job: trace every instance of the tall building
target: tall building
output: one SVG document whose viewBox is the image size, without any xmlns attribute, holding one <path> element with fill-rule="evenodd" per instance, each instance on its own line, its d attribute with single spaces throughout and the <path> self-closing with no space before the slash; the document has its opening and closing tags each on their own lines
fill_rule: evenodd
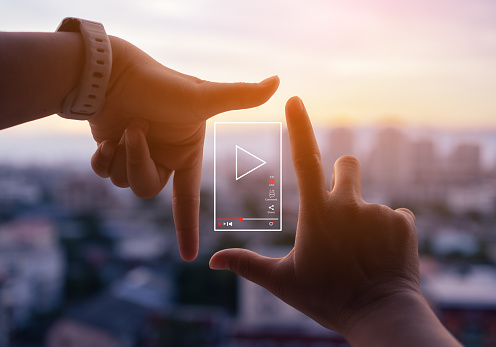
<svg viewBox="0 0 496 347">
<path fill-rule="evenodd" d="M 429 139 L 422 139 L 412 143 L 411 148 L 411 175 L 412 183 L 420 185 L 425 184 L 436 183 L 439 177 L 440 171 L 438 157 L 435 151 L 435 147 L 433 141 Z"/>
<path fill-rule="evenodd" d="M 326 174 L 327 181 L 329 182 L 332 176 L 333 166 L 336 160 L 340 157 L 344 155 L 355 155 L 355 141 L 354 132 L 350 128 L 340 127 L 335 128 L 331 128 L 329 132 L 328 141 L 325 149 L 322 154 L 325 161 L 324 166 L 324 170 Z"/>
<path fill-rule="evenodd" d="M 492 266 L 484 265 L 473 265 L 468 269 L 461 270 L 445 268 L 431 274 L 422 274 L 422 292 L 430 303 L 441 321 L 452 334 L 465 346 L 494 346 L 496 339 L 496 272 Z"/>
<path fill-rule="evenodd" d="M 169 278 L 170 275 L 141 265 L 133 269 L 122 278 L 115 281 L 109 289 L 97 295 L 86 302 L 69 310 L 52 325 L 46 337 L 46 345 L 50 347 L 82 346 L 111 347 L 155 346 L 159 344 L 149 344 L 145 342 L 148 335 L 159 335 L 152 323 L 154 318 L 162 317 L 165 312 L 171 308 L 171 302 L 174 288 Z"/>
<path fill-rule="evenodd" d="M 7 331 L 10 327 L 23 328 L 34 313 L 48 313 L 59 305 L 62 295 L 64 280 L 65 262 L 59 242 L 56 227 L 51 219 L 40 217 L 20 218 L 0 226 L 0 313 L 2 317 L 0 324 L 8 324 Z M 5 326 L 0 326 L 0 330 L 6 331 Z"/>
<path fill-rule="evenodd" d="M 474 183 L 480 178 L 481 170 L 481 162 L 480 145 L 475 143 L 460 143 L 455 147 L 448 160 L 446 168 L 446 177 L 449 177 L 451 182 L 455 184 L 464 185 Z"/>
<path fill-rule="evenodd" d="M 397 128 L 389 127 L 380 130 L 376 136 L 375 141 L 369 156 L 367 166 L 367 172 L 362 174 L 367 176 L 367 181 L 382 194 L 386 203 L 389 201 L 403 198 L 408 188 L 407 185 L 411 180 L 410 142 L 404 132 Z"/>
<path fill-rule="evenodd" d="M 442 167 L 439 156 L 436 150 L 434 142 L 430 139 L 421 139 L 411 143 L 410 157 L 411 181 L 409 185 L 411 188 L 408 192 L 408 198 L 416 202 L 423 203 L 428 202 L 430 203 L 442 201 L 445 197 L 446 186 L 442 174 Z"/>
<path fill-rule="evenodd" d="M 289 139 L 289 134 L 287 128 L 283 128 L 282 137 L 282 176 L 283 192 L 282 196 L 283 222 L 284 229 L 290 228 L 291 229 L 296 229 L 298 212 L 298 190 L 297 181 L 291 156 L 291 149 Z"/>
<path fill-rule="evenodd" d="M 297 193 L 297 187 L 296 176 L 294 170 L 291 154 L 291 149 L 288 130 L 287 128 L 283 128 L 282 135 L 282 175 L 284 188 L 285 192 L 292 193 Z"/>
</svg>

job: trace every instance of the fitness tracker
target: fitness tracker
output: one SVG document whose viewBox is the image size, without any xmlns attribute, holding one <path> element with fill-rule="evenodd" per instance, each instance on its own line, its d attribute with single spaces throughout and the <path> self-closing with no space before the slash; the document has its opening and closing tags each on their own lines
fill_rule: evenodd
<svg viewBox="0 0 496 347">
<path fill-rule="evenodd" d="M 81 120 L 89 120 L 98 114 L 105 104 L 105 95 L 110 77 L 112 65 L 112 54 L 110 42 L 102 24 L 100 23 L 72 17 L 68 17 L 63 20 L 57 29 L 58 32 L 80 32 L 83 39 L 85 51 L 85 60 L 82 74 L 78 86 L 64 98 L 62 112 L 57 114 L 65 118 Z"/>
</svg>

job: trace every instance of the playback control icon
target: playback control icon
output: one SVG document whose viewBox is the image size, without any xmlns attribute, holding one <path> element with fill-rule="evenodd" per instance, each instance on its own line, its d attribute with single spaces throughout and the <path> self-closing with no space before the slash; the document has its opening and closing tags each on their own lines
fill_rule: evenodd
<svg viewBox="0 0 496 347">
<path fill-rule="evenodd" d="M 218 226 L 233 226 L 233 222 L 218 222 Z"/>
</svg>

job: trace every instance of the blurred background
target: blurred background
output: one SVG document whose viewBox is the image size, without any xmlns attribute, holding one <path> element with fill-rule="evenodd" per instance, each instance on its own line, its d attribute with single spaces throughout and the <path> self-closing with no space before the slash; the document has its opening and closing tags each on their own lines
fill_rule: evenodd
<svg viewBox="0 0 496 347">
<path fill-rule="evenodd" d="M 496 3 L 491 0 L 365 0 L 295 1 L 161 0 L 122 1 L 0 0 L 0 31 L 54 31 L 64 16 L 75 16 L 102 22 L 109 34 L 125 38 L 168 67 L 207 80 L 256 82 L 275 74 L 281 77 L 281 88 L 267 104 L 252 110 L 229 112 L 214 118 L 218 121 L 284 121 L 284 105 L 289 96 L 298 95 L 304 100 L 315 127 L 329 183 L 333 161 L 343 154 L 353 154 L 361 160 L 364 200 L 413 210 L 417 217 L 423 292 L 438 315 L 451 332 L 467 346 L 496 346 L 496 63 Z M 268 256 L 285 256 L 294 241 L 298 202 L 286 132 L 283 139 L 283 233 L 213 232 L 213 120 L 209 121 L 205 146 L 202 191 L 200 254 L 197 260 L 187 264 L 179 258 L 172 219 L 169 187 L 154 199 L 142 200 L 91 173 L 89 159 L 95 148 L 87 123 L 51 117 L 0 132 L 0 346 L 52 347 L 85 346 L 347 346 L 345 339 L 317 325 L 260 288 L 227 272 L 210 271 L 207 261 L 215 251 L 229 247 L 245 247 Z"/>
</svg>

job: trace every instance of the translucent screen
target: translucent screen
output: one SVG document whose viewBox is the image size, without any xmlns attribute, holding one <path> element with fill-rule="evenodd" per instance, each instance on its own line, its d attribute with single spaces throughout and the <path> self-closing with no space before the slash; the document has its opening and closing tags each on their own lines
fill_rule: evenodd
<svg viewBox="0 0 496 347">
<path fill-rule="evenodd" d="M 214 231 L 282 231 L 282 179 L 281 146 L 282 126 L 281 122 L 216 122 L 214 126 Z"/>
</svg>

